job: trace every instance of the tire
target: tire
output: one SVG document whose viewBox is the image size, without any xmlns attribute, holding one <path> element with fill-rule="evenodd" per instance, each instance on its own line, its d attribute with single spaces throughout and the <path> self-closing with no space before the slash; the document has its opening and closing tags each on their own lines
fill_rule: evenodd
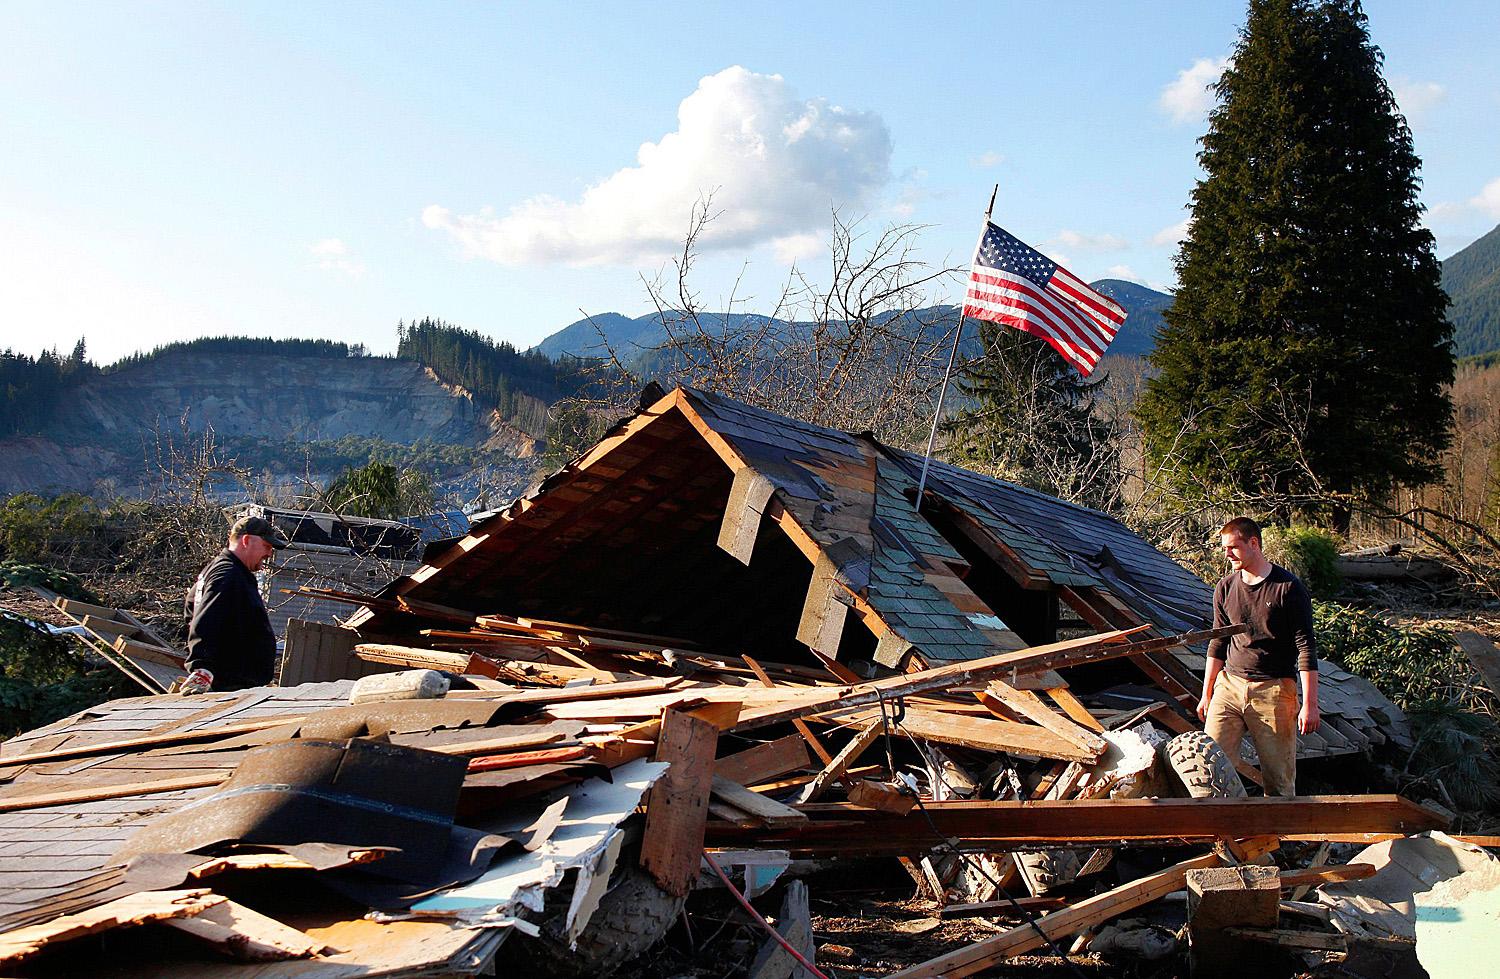
<svg viewBox="0 0 1500 979">
<path fill-rule="evenodd" d="M 1203 731 L 1191 731 L 1179 735 L 1164 744 L 1161 750 L 1166 762 L 1191 798 L 1242 798 L 1247 796 L 1247 792 L 1230 758 L 1216 742 Z"/>
<path fill-rule="evenodd" d="M 650 948 L 666 934 L 683 909 L 686 898 L 669 896 L 637 862 L 633 847 L 620 855 L 611 883 L 578 939 L 576 948 L 569 947 L 564 931 L 565 914 L 571 895 L 571 888 L 561 887 L 550 891 L 539 938 L 516 932 L 501 946 L 500 957 L 508 967 L 497 973 L 551 979 L 587 979 L 603 977 Z"/>
<path fill-rule="evenodd" d="M 1015 857 L 1023 879 L 1033 897 L 1044 895 L 1077 879 L 1083 866 L 1077 851 L 1070 849 L 1049 850 L 1017 852 Z"/>
</svg>

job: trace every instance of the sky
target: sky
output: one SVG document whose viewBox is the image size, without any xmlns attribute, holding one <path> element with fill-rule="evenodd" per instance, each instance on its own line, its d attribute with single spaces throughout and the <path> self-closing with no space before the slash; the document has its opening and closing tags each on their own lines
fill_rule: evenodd
<svg viewBox="0 0 1500 979">
<path fill-rule="evenodd" d="M 918 224 L 919 256 L 936 265 L 966 265 L 996 184 L 995 221 L 1088 280 L 1114 276 L 1169 290 L 1212 84 L 1244 21 L 1244 4 L 1206 0 L 1150 3 L 659 3 L 91 2 L 4 0 L 0 23 L 0 347 L 31 354 L 86 338 L 90 357 L 101 364 L 158 344 L 207 335 L 326 337 L 393 352 L 397 320 L 432 316 L 525 348 L 587 314 L 648 312 L 646 286 L 680 246 L 695 204 L 709 194 L 716 213 L 691 278 L 704 306 L 767 312 L 794 262 L 816 283 L 828 263 L 826 239 L 834 211 L 872 235 L 890 224 Z M 1422 198 L 1443 259 L 1500 223 L 1500 4 L 1468 0 L 1434 5 L 1372 0 L 1364 8 L 1423 165 Z"/>
</svg>

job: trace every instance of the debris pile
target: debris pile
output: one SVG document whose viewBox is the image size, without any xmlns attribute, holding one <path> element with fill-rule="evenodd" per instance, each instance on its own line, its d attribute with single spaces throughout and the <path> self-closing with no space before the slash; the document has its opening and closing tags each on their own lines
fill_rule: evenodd
<svg viewBox="0 0 1500 979">
<path fill-rule="evenodd" d="M 1227 758 L 1199 730 L 1192 710 L 1203 642 L 1236 629 L 1209 629 L 1206 587 L 1111 518 L 1012 485 L 936 464 L 919 500 L 914 458 L 863 436 L 816 428 L 692 390 L 658 396 L 544 485 L 373 595 L 312 589 L 303 593 L 357 610 L 344 624 L 289 622 L 279 687 L 117 701 L 6 742 L 0 760 L 0 961 L 6 973 L 232 974 L 273 962 L 280 976 L 483 974 L 503 960 L 531 975 L 605 975 L 681 922 L 689 946 L 716 957 L 712 974 L 965 976 L 1026 953 L 1156 957 L 1173 953 L 1174 931 L 1142 916 L 1175 893 L 1202 970 L 1284 935 L 1285 890 L 1358 881 L 1361 863 L 1282 873 L 1270 859 L 1293 850 L 1326 864 L 1330 846 L 1444 829 L 1444 815 L 1390 794 L 1254 798 L 1255 757 Z M 819 933 L 807 871 L 857 875 L 874 866 L 904 873 L 934 922 L 986 922 L 970 940 L 881 966 Z M 1365 753 L 1410 739 L 1401 712 L 1355 676 L 1322 663 L 1325 732 L 1302 741 L 1302 759 Z M 713 951 L 729 922 L 761 930 L 742 961 Z M 1329 952 L 1346 949 L 1330 913 L 1320 933 Z"/>
</svg>

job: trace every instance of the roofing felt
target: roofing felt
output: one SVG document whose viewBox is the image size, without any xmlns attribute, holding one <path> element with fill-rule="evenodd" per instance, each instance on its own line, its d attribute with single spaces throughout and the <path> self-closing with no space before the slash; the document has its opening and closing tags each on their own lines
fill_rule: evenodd
<svg viewBox="0 0 1500 979">
<path fill-rule="evenodd" d="M 1139 612 L 1144 619 L 1175 632 L 1207 627 L 1213 589 L 1113 517 L 1096 510 L 1061 500 L 1025 487 L 934 460 L 927 481 L 933 491 L 960 505 L 1025 557 L 1034 569 L 1046 574 L 1055 584 L 1103 586 Z M 921 456 L 900 450 L 888 450 L 913 475 L 921 469 Z"/>
</svg>

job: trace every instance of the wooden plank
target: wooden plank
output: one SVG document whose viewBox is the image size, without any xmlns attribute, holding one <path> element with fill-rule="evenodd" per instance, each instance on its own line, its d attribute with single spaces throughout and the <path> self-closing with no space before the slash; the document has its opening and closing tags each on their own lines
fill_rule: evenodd
<svg viewBox="0 0 1500 979">
<path fill-rule="evenodd" d="M 58 609 L 81 623 L 82 619 L 88 616 L 94 616 L 102 619 L 119 621 L 121 613 L 119 609 L 92 604 L 58 595 L 53 601 L 53 605 Z"/>
<path fill-rule="evenodd" d="M 100 742 L 11 756 L 0 756 L 0 767 L 19 764 L 42 762 L 95 755 L 138 751 L 142 749 L 210 740 L 300 722 L 306 719 L 308 715 L 268 717 L 217 727 L 150 735 Z"/>
<path fill-rule="evenodd" d="M 735 472 L 716 545 L 748 567 L 750 563 L 763 513 L 775 487 L 768 478 L 747 466 Z"/>
<path fill-rule="evenodd" d="M 196 915 L 166 919 L 165 924 L 212 944 L 231 957 L 245 961 L 273 961 L 306 958 L 323 949 L 324 943 L 298 930 L 232 901 L 225 900 Z"/>
<path fill-rule="evenodd" d="M 0 813 L 56 806 L 211 786 L 227 780 L 228 772 L 221 772 L 203 773 L 131 783 L 11 796 L 0 796 Z"/>
<path fill-rule="evenodd" d="M 1076 723 L 1101 734 L 1105 729 L 1101 722 L 1093 714 L 1070 690 L 1065 687 L 1044 688 L 1044 693 L 1062 708 Z"/>
<path fill-rule="evenodd" d="M 353 648 L 356 656 L 364 661 L 419 668 L 429 668 L 452 671 L 462 671 L 468 666 L 470 654 L 435 650 L 424 648 L 382 643 L 358 643 Z"/>
<path fill-rule="evenodd" d="M 185 658 L 173 651 L 133 640 L 124 636 L 114 639 L 112 647 L 119 653 L 135 660 L 153 663 L 185 672 Z"/>
<path fill-rule="evenodd" d="M 649 792 L 639 863 L 666 892 L 674 896 L 686 896 L 696 880 L 700 869 L 713 769 L 713 757 L 720 730 L 712 724 L 681 712 L 669 710 L 664 714 L 654 759 L 670 766 Z"/>
<path fill-rule="evenodd" d="M 833 782 L 844 778 L 849 767 L 881 735 L 885 725 L 883 718 L 876 717 L 865 724 L 837 755 L 833 757 L 805 788 L 798 795 L 798 802 L 807 803 L 815 801 L 828 789 Z"/>
<path fill-rule="evenodd" d="M 763 782 L 780 775 L 807 767 L 810 763 L 807 741 L 802 736 L 794 734 L 771 741 L 765 742 L 715 761 L 715 774 L 744 785 Z"/>
<path fill-rule="evenodd" d="M 202 889 L 150 891 L 130 895 L 78 913 L 59 916 L 48 922 L 10 931 L 0 936 L 0 963 L 15 963 L 30 958 L 47 946 L 114 928 L 200 914 L 226 899 Z"/>
<path fill-rule="evenodd" d="M 1068 718 L 1063 717 L 1047 707 L 1035 693 L 1016 689 L 1001 679 L 990 680 L 987 691 L 1004 703 L 1006 707 L 1036 724 L 1074 744 L 1082 750 L 1091 753 L 1095 761 L 1107 749 L 1107 743 L 1098 734 Z"/>
<path fill-rule="evenodd" d="M 139 634 L 140 630 L 130 624 L 89 614 L 84 616 L 80 624 L 86 629 L 107 642 L 113 643 L 114 639 L 121 636 L 132 637 Z"/>
<path fill-rule="evenodd" d="M 930 845 L 934 832 L 956 841 L 960 848 L 976 852 L 1034 847 L 1039 844 L 1117 845 L 1129 841 L 1209 841 L 1257 836 L 1330 836 L 1348 833 L 1412 833 L 1445 828 L 1448 818 L 1394 794 L 1236 799 L 1103 799 L 1048 801 L 948 801 L 924 803 L 923 813 L 902 817 L 837 803 L 820 803 L 799 807 L 811 817 L 808 826 L 794 833 L 763 831 L 756 841 L 765 846 L 832 854 L 848 852 L 911 853 Z M 742 843 L 730 833 L 715 844 L 738 845 Z"/>
<path fill-rule="evenodd" d="M 798 826 L 807 823 L 807 816 L 798 810 L 752 791 L 743 785 L 717 774 L 712 777 L 711 788 L 712 796 L 745 813 L 761 825 L 769 827 Z"/>
<path fill-rule="evenodd" d="M 1188 870 L 1219 866 L 1223 862 L 1216 853 L 1185 860 L 1166 869 L 1074 904 L 1067 908 L 1046 914 L 968 946 L 894 973 L 889 979 L 957 979 L 977 973 L 996 963 L 1043 946 L 1048 938 L 1054 942 L 1094 927 L 1129 910 L 1147 904 L 1181 888 Z"/>
<path fill-rule="evenodd" d="M 1372 864 L 1356 863 L 1333 867 L 1285 871 L 1280 872 L 1280 885 L 1282 889 L 1314 887 L 1324 884 L 1364 879 L 1374 876 L 1378 869 Z"/>
<path fill-rule="evenodd" d="M 1012 673 L 1037 672 L 1187 644 L 1244 631 L 1248 627 L 1237 625 L 1137 643 L 1123 643 L 1125 638 L 1149 627 L 1117 631 L 1050 644 L 858 684 L 822 687 L 799 704 L 749 711 L 741 720 L 737 730 L 751 729 L 844 707 L 862 706 L 892 698 L 986 681 Z"/>
<path fill-rule="evenodd" d="M 1456 643 L 1484 679 L 1492 694 L 1500 697 L 1500 650 L 1488 639 L 1474 631 L 1462 631 L 1455 634 Z"/>
<path fill-rule="evenodd" d="M 1013 753 L 1092 764 L 1104 753 L 1106 746 L 1101 740 L 1097 750 L 1089 750 L 1038 725 L 988 718 L 951 714 L 936 710 L 908 707 L 898 726 L 903 732 L 924 740 L 986 751 Z M 831 715 L 840 719 L 860 721 L 879 717 L 879 711 L 862 710 Z"/>
</svg>

